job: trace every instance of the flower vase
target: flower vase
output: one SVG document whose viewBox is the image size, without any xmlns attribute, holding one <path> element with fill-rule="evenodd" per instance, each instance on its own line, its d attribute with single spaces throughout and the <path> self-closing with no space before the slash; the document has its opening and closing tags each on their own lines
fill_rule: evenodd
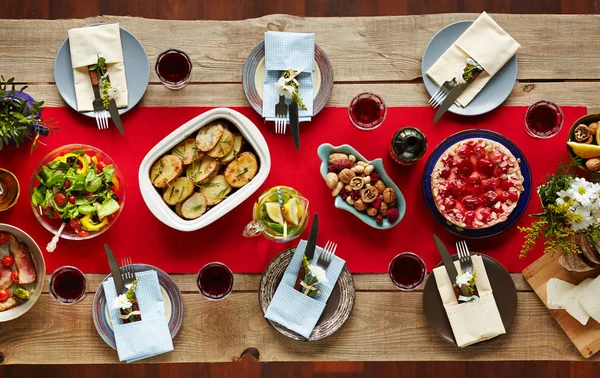
<svg viewBox="0 0 600 378">
<path fill-rule="evenodd" d="M 26 102 L 27 114 L 29 115 L 33 106 L 32 105 L 35 101 L 31 96 L 24 92 L 20 91 L 15 91 L 13 96 L 7 96 L 4 98 L 9 98 L 17 102 L 21 103 Z M 31 132 L 38 134 L 42 136 L 48 136 L 49 132 L 49 128 L 38 122 L 34 122 L 30 127 Z M 36 115 L 35 119 L 41 119 L 41 113 Z M 5 93 L 9 93 L 8 91 Z"/>
</svg>

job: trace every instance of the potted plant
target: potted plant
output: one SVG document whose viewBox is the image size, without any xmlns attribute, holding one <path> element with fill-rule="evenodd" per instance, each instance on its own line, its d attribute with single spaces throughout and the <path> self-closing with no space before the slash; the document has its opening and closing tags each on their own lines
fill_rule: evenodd
<svg viewBox="0 0 600 378">
<path fill-rule="evenodd" d="M 13 77 L 6 81 L 2 75 L 0 83 L 0 151 L 4 146 L 13 144 L 18 147 L 30 140 L 34 141 L 31 148 L 35 148 L 40 136 L 46 136 L 50 134 L 52 120 L 47 120 L 43 121 L 41 115 L 43 108 L 43 101 L 36 101 L 24 91 L 27 87 L 27 85 L 16 91 Z"/>
</svg>

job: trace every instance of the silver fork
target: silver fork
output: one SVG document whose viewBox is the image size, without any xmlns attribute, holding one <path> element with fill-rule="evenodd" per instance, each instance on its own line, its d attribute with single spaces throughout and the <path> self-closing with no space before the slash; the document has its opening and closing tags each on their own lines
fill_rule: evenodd
<svg viewBox="0 0 600 378">
<path fill-rule="evenodd" d="M 132 284 L 135 281 L 136 277 L 133 264 L 132 263 L 131 257 L 121 258 L 121 274 L 125 287 Z"/>
<path fill-rule="evenodd" d="M 275 121 L 275 130 L 276 134 L 285 134 L 288 117 L 288 106 L 285 102 L 285 96 L 279 96 L 279 102 L 276 104 L 275 109 L 276 120 Z"/>
<path fill-rule="evenodd" d="M 326 270 L 330 264 L 333 259 L 335 252 L 337 248 L 337 244 L 331 241 L 328 241 L 323 249 L 319 255 L 317 262 L 317 265 Z"/>
<path fill-rule="evenodd" d="M 469 250 L 467 246 L 466 241 L 463 240 L 456 243 L 456 246 L 458 254 L 460 265 L 463 272 L 473 273 L 473 264 Z"/>
<path fill-rule="evenodd" d="M 454 79 L 445 82 L 442 84 L 430 99 L 428 103 L 434 108 L 436 108 L 442 103 L 449 93 L 454 87 L 455 83 Z"/>
</svg>

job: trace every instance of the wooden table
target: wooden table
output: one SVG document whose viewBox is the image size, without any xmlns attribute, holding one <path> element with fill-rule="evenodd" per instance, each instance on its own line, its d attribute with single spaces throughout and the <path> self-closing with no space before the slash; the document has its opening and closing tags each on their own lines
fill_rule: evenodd
<svg viewBox="0 0 600 378">
<path fill-rule="evenodd" d="M 168 47 L 176 46 L 188 52 L 194 63 L 193 82 L 181 91 L 172 91 L 161 85 L 154 73 L 141 106 L 230 106 L 247 105 L 241 85 L 241 73 L 245 59 L 267 30 L 315 32 L 317 42 L 328 54 L 334 69 L 335 85 L 329 106 L 346 106 L 355 93 L 366 90 L 383 93 L 389 106 L 424 105 L 428 99 L 421 77 L 421 56 L 430 38 L 445 25 L 459 20 L 476 18 L 476 14 L 442 14 L 438 15 L 366 18 L 305 18 L 277 15 L 242 21 L 169 21 L 107 16 L 76 20 L 0 20 L 0 73 L 30 85 L 29 93 L 51 106 L 65 106 L 52 82 L 54 57 L 69 28 L 100 22 L 119 22 L 142 42 L 153 64 L 158 53 Z M 520 274 L 512 274 L 518 290 L 518 312 L 508 334 L 491 341 L 461 350 L 441 340 L 427 325 L 423 315 L 421 291 L 402 293 L 395 289 L 386 274 L 355 274 L 357 294 L 354 312 L 345 326 L 329 339 L 313 343 L 292 342 L 275 332 L 263 318 L 258 304 L 257 289 L 260 275 L 237 275 L 233 294 L 226 300 L 218 302 L 207 301 L 197 294 L 193 275 L 173 275 L 184 295 L 185 317 L 180 333 L 174 340 L 175 351 L 143 362 L 229 362 L 248 348 L 257 348 L 261 361 L 402 361 L 529 360 L 582 360 L 580 356 Z M 522 15 L 494 15 L 495 19 L 523 46 L 519 52 L 519 81 L 507 101 L 508 105 L 528 105 L 539 99 L 548 99 L 564 105 L 587 105 L 591 113 L 600 111 L 599 94 L 600 50 L 595 31 L 600 30 L 600 16 Z M 91 301 L 103 275 L 88 275 L 89 296 L 76 306 L 60 306 L 52 300 L 46 289 L 33 309 L 17 321 L 0 324 L 0 354 L 3 364 L 118 363 L 117 355 L 96 334 L 91 315 Z"/>
</svg>

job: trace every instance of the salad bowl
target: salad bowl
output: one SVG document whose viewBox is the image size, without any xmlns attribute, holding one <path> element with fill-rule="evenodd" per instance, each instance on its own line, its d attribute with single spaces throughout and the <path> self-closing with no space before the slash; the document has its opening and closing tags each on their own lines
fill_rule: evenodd
<svg viewBox="0 0 600 378">
<path fill-rule="evenodd" d="M 360 212 L 343 200 L 339 195 L 335 197 L 335 207 L 352 213 L 365 223 L 374 228 L 379 229 L 388 229 L 394 227 L 401 221 L 405 214 L 406 208 L 406 202 L 400 190 L 385 171 L 381 157 L 371 161 L 367 159 L 351 146 L 346 144 L 339 146 L 334 146 L 330 144 L 321 144 L 317 151 L 318 155 L 322 162 L 320 166 L 320 173 L 324 180 L 327 176 L 329 163 L 328 159 L 331 154 L 337 152 L 356 156 L 357 160 L 362 161 L 374 166 L 376 171 L 379 175 L 379 179 L 383 181 L 387 187 L 391 187 L 396 193 L 397 208 L 399 213 L 398 219 L 392 223 L 388 219 L 384 219 L 382 224 L 378 224 L 375 219 L 363 212 Z"/>
<path fill-rule="evenodd" d="M 72 240 L 84 240 L 96 237 L 107 231 L 117 220 L 123 209 L 125 198 L 125 188 L 123 175 L 113 160 L 105 153 L 99 149 L 88 145 L 78 144 L 70 144 L 58 148 L 51 152 L 38 164 L 31 178 L 29 191 L 32 210 L 42 226 L 55 235 L 63 228 L 60 234 L 61 238 Z"/>
</svg>

